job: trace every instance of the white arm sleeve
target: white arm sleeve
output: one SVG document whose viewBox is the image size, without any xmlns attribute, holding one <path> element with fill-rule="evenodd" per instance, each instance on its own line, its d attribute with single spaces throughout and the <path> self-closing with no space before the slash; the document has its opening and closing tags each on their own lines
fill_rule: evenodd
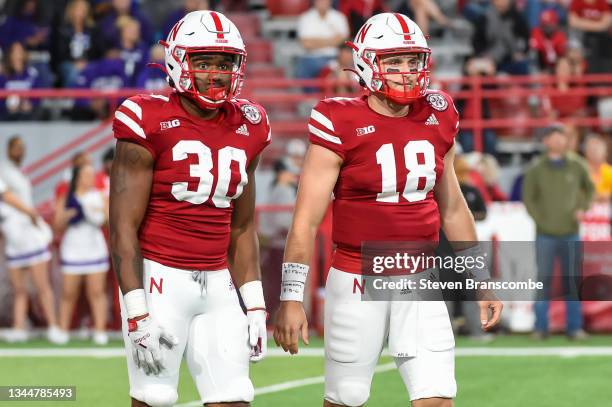
<svg viewBox="0 0 612 407">
<path fill-rule="evenodd" d="M 6 185 L 2 180 L 1 178 L 0 181 L 0 194 L 3 194 L 7 189 Z"/>
</svg>

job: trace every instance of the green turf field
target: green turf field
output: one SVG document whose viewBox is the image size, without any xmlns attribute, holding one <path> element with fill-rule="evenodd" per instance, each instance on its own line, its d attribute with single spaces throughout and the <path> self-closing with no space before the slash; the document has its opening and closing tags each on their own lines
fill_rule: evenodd
<svg viewBox="0 0 612 407">
<path fill-rule="evenodd" d="M 564 337 L 554 337 L 544 342 L 532 342 L 525 336 L 499 337 L 488 345 L 467 340 L 458 340 L 456 371 L 459 390 L 455 405 L 461 407 L 504 407 L 508 406 L 545 407 L 581 406 L 598 407 L 612 406 L 612 336 L 598 336 L 581 343 L 568 342 Z M 127 378 L 124 359 L 118 355 L 107 357 L 83 357 L 55 356 L 51 357 L 9 356 L 3 353 L 0 357 L 0 385 L 75 385 L 77 389 L 77 402 L 0 402 L 0 406 L 129 406 Z M 280 406 L 303 407 L 320 406 L 323 388 L 321 377 L 323 373 L 323 359 L 319 356 L 286 357 L 272 356 L 252 368 L 252 379 L 259 393 L 252 405 L 256 407 Z M 375 376 L 369 406 L 409 406 L 408 398 L 398 374 L 390 366 L 391 358 L 382 358 L 380 371 Z M 179 404 L 196 405 L 197 393 L 186 368 L 182 372 L 179 391 Z M 41 341 L 32 341 L 24 345 L 0 344 L 0 353 L 12 350 L 18 353 L 34 349 L 67 349 L 49 346 Z M 510 352 L 505 356 L 474 356 L 475 352 Z M 68 349 L 82 349 L 90 346 L 89 342 L 74 342 Z M 565 347 L 569 353 L 556 356 L 542 354 L 556 352 Z M 322 345 L 320 340 L 314 340 L 309 348 L 317 350 Z M 112 351 L 121 344 L 113 341 L 106 349 Z M 285 384 L 292 388 L 280 391 L 277 384 Z M 594 350 L 597 355 L 583 355 Z M 517 353 L 531 353 L 527 357 Z M 309 384 L 303 379 L 311 379 Z"/>
</svg>

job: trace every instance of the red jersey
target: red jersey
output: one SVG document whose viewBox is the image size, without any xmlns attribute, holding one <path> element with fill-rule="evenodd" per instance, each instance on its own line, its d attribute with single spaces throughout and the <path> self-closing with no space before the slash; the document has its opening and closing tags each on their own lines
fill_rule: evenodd
<svg viewBox="0 0 612 407">
<path fill-rule="evenodd" d="M 379 115 L 367 105 L 367 95 L 360 98 L 333 98 L 320 101 L 313 109 L 309 123 L 310 142 L 325 147 L 339 155 L 343 162 L 334 190 L 333 213 L 333 238 L 336 248 L 332 265 L 340 270 L 357 273 L 361 272 L 360 252 L 363 241 L 402 241 L 406 242 L 437 241 L 440 227 L 440 217 L 437 203 L 434 198 L 433 188 L 442 175 L 445 155 L 454 144 L 454 138 L 458 130 L 458 114 L 451 98 L 445 93 L 438 91 L 428 91 L 427 95 L 414 102 L 408 116 L 396 118 Z"/>
<path fill-rule="evenodd" d="M 114 136 L 118 139 L 136 143 L 148 149 L 155 161 L 149 204 L 139 231 L 139 239 L 143 257 L 171 267 L 193 270 L 219 270 L 227 267 L 227 252 L 230 241 L 230 225 L 234 200 L 240 196 L 248 180 L 246 171 L 251 162 L 270 142 L 270 128 L 266 114 L 263 108 L 246 100 L 233 100 L 224 104 L 217 116 L 211 120 L 205 120 L 191 115 L 183 109 L 178 94 L 174 93 L 168 97 L 156 95 L 140 95 L 129 98 L 116 110 L 113 125 Z"/>
<path fill-rule="evenodd" d="M 572 0 L 570 7 L 570 13 L 574 13 L 579 17 L 596 21 L 600 20 L 604 15 L 606 13 L 610 12 L 610 7 L 606 0 L 595 0 L 591 2 L 584 0 Z"/>
</svg>

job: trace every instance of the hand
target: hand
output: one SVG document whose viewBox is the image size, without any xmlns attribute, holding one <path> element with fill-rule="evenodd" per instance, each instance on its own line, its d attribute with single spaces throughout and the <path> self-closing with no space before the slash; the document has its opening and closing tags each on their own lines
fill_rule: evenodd
<svg viewBox="0 0 612 407">
<path fill-rule="evenodd" d="M 142 368 L 147 375 L 157 375 L 164 369 L 161 351 L 161 344 L 171 349 L 179 343 L 178 339 L 164 330 L 150 315 L 146 314 L 143 316 L 128 320 L 129 327 L 129 331 L 128 335 L 132 342 L 132 349 L 134 361 L 138 367 Z"/>
<path fill-rule="evenodd" d="M 503 304 L 491 290 L 479 290 L 477 293 L 478 303 L 480 310 L 480 314 L 481 326 L 484 331 L 488 331 L 499 323 L 503 307 Z M 489 318 L 489 311 L 490 309 L 492 314 Z"/>
<path fill-rule="evenodd" d="M 308 324 L 304 308 L 302 303 L 297 301 L 281 301 L 281 305 L 277 313 L 275 324 L 274 337 L 276 344 L 282 347 L 284 351 L 288 351 L 292 354 L 298 354 L 298 333 L 301 332 L 303 342 L 307 345 L 309 344 L 308 333 Z"/>
<path fill-rule="evenodd" d="M 266 356 L 267 350 L 267 330 L 266 325 L 267 313 L 264 309 L 247 310 L 249 341 L 251 348 L 250 362 L 259 362 Z"/>
<path fill-rule="evenodd" d="M 582 221 L 583 217 L 584 219 L 585 212 L 583 210 L 579 209 L 575 211 L 575 217 L 578 222 Z"/>
<path fill-rule="evenodd" d="M 36 226 L 38 221 L 39 215 L 35 208 L 30 208 L 27 213 L 27 214 L 30 218 L 31 221 L 34 226 Z"/>
</svg>

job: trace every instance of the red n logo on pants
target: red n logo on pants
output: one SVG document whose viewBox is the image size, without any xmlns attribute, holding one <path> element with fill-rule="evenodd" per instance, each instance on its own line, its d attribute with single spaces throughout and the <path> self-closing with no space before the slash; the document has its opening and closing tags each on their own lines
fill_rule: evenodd
<svg viewBox="0 0 612 407">
<path fill-rule="evenodd" d="M 163 287 L 163 278 L 160 278 L 159 280 L 159 284 L 152 276 L 150 279 L 150 293 L 152 293 L 154 285 L 160 295 L 161 293 L 162 295 Z"/>
</svg>

